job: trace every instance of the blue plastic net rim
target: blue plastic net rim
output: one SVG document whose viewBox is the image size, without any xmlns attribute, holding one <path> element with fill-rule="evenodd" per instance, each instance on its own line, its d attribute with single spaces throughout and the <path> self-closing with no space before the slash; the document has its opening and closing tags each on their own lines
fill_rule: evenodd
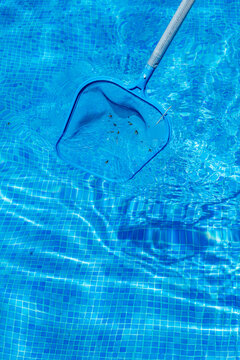
<svg viewBox="0 0 240 360">
<path fill-rule="evenodd" d="M 69 116 L 61 135 L 58 140 L 56 144 L 56 149 L 57 153 L 61 160 L 73 167 L 77 168 L 89 173 L 89 172 L 95 176 L 111 182 L 124 183 L 132 179 L 152 160 L 167 146 L 170 140 L 171 136 L 171 125 L 169 117 L 164 116 L 164 110 L 158 102 L 149 97 L 145 89 L 139 89 L 137 84 L 131 84 L 125 85 L 117 79 L 110 77 L 95 77 L 83 82 L 76 92 Z M 106 176 L 101 176 L 101 174 L 95 172 L 75 163 L 73 164 L 62 156 L 59 148 L 59 144 L 64 136 L 67 130 L 71 120 L 72 116 L 77 105 L 81 95 L 88 86 L 98 82 L 103 82 L 111 84 L 120 88 L 149 105 L 150 105 L 160 112 L 166 122 L 168 130 L 168 136 L 163 146 L 162 146 L 146 161 L 132 174 L 128 178 L 116 180 L 116 178 L 112 179 Z"/>
</svg>

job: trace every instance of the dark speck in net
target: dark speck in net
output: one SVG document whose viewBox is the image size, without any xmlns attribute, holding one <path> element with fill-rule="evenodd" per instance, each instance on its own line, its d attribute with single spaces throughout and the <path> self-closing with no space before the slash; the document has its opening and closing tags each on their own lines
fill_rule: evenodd
<svg viewBox="0 0 240 360">
<path fill-rule="evenodd" d="M 129 121 L 128 121 L 129 125 L 134 125 Z"/>
<path fill-rule="evenodd" d="M 136 130 L 135 129 L 135 134 L 138 135 L 138 131 Z"/>
<path fill-rule="evenodd" d="M 107 161 L 109 160 L 105 161 L 106 165 L 109 161 Z"/>
<path fill-rule="evenodd" d="M 113 115 L 109 114 L 109 118 L 112 118 L 112 116 Z"/>
<path fill-rule="evenodd" d="M 118 126 L 114 123 L 113 124 L 114 126 Z"/>
</svg>

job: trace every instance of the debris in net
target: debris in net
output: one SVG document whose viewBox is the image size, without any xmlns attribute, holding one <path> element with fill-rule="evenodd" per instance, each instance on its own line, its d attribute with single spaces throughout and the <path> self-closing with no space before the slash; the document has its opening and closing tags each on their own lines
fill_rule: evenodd
<svg viewBox="0 0 240 360">
<path fill-rule="evenodd" d="M 168 110 L 173 106 L 170 106 L 160 118 L 157 122 L 156 125 L 159 123 L 162 118 L 165 118 L 163 117 L 167 114 Z"/>
</svg>

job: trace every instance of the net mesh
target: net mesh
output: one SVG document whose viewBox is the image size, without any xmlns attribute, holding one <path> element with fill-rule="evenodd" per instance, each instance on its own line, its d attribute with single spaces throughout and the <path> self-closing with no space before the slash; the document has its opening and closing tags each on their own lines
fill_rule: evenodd
<svg viewBox="0 0 240 360">
<path fill-rule="evenodd" d="M 82 168 L 100 176 L 111 180 L 118 181 L 126 180 L 130 178 L 155 155 L 159 152 L 168 141 L 169 133 L 169 129 L 168 124 L 162 116 L 162 112 L 152 104 L 128 90 L 115 83 L 108 81 L 96 81 L 89 84 L 82 89 L 78 95 L 73 108 L 66 127 L 58 143 L 57 148 L 60 157 L 72 165 Z"/>
</svg>

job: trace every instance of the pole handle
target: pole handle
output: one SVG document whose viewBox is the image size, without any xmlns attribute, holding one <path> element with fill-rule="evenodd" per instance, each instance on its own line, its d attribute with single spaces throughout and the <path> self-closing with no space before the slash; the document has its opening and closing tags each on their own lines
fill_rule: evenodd
<svg viewBox="0 0 240 360">
<path fill-rule="evenodd" d="M 147 63 L 150 66 L 154 69 L 157 67 L 163 57 L 171 42 L 175 36 L 180 27 L 192 6 L 195 1 L 196 0 L 182 0 L 182 1 L 171 21 L 165 31 L 158 43 Z"/>
</svg>

